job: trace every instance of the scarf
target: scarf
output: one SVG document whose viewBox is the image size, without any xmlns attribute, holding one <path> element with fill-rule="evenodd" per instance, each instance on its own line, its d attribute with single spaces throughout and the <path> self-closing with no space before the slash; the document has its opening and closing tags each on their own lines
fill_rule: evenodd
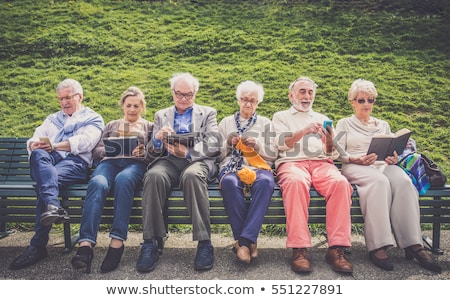
<svg viewBox="0 0 450 300">
<path fill-rule="evenodd" d="M 232 172 L 234 173 L 238 170 L 242 168 L 242 160 L 241 151 L 235 146 L 237 145 L 233 145 L 232 150 L 232 154 L 231 158 L 229 162 L 225 168 L 225 173 L 229 173 Z M 234 116 L 238 135 L 241 136 L 256 122 L 257 118 L 256 113 L 253 114 L 249 119 L 245 126 L 241 128 L 239 119 L 240 115 L 239 111 L 234 114 Z"/>
<path fill-rule="evenodd" d="M 64 113 L 61 111 L 48 116 L 49 120 L 56 126 L 59 131 L 55 137 L 54 143 L 56 143 L 67 140 L 69 138 L 75 135 L 75 133 L 78 129 L 88 125 L 92 125 L 102 130 L 104 129 L 104 123 L 102 118 L 95 112 L 92 109 L 84 107 L 78 112 L 76 117 L 81 120 L 77 122 L 69 124 L 64 124 Z"/>
<path fill-rule="evenodd" d="M 427 176 L 425 167 L 422 161 L 421 154 L 414 152 L 412 152 L 405 156 L 398 162 L 398 166 L 402 168 L 411 179 L 419 194 L 419 195 L 423 195 L 427 192 L 430 187 L 429 177 Z"/>
<path fill-rule="evenodd" d="M 406 146 L 402 154 L 399 154 L 398 159 L 397 165 L 402 168 L 405 172 L 410 178 L 413 184 L 418 191 L 419 195 L 424 195 L 427 191 L 431 185 L 428 178 L 424 164 L 422 160 L 422 155 L 416 152 L 417 148 L 414 139 L 409 138 Z"/>
<path fill-rule="evenodd" d="M 237 175 L 244 184 L 248 185 L 252 185 L 256 178 L 256 172 L 253 170 L 242 165 L 242 157 L 245 157 L 250 165 L 259 169 L 263 169 L 270 170 L 270 167 L 253 148 L 245 146 L 242 142 L 242 139 L 239 139 L 238 143 L 233 146 L 231 159 L 225 168 L 225 174 L 232 172 L 237 174 Z M 255 123 L 257 119 L 256 112 L 251 116 L 245 126 L 241 128 L 239 119 L 240 113 L 236 112 L 234 116 L 239 136 L 241 136 L 251 128 Z"/>
</svg>

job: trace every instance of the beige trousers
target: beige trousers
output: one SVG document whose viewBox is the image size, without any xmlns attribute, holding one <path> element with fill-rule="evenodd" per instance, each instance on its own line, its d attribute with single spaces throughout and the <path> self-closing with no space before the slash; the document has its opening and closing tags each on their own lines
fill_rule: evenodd
<svg viewBox="0 0 450 300">
<path fill-rule="evenodd" d="M 418 193 L 411 180 L 401 168 L 395 165 L 384 165 L 378 168 L 373 166 L 366 166 L 354 164 L 343 164 L 342 173 L 351 183 L 356 185 L 359 196 L 359 200 L 364 220 L 365 239 L 367 251 L 374 250 L 384 246 L 394 245 L 393 234 L 398 247 L 402 249 L 415 244 L 422 244 L 420 220 L 420 214 L 418 198 Z"/>
</svg>

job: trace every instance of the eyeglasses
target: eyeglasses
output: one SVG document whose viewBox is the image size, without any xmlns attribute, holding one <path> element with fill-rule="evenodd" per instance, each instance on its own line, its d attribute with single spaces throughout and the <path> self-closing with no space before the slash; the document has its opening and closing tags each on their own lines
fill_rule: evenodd
<svg viewBox="0 0 450 300">
<path fill-rule="evenodd" d="M 258 100 L 254 99 L 240 98 L 240 101 L 244 102 L 246 104 L 248 103 L 252 105 L 253 106 L 257 104 L 258 104 Z"/>
<path fill-rule="evenodd" d="M 74 94 L 69 96 L 62 97 L 58 97 L 58 100 L 61 101 L 65 100 L 68 101 L 72 100 L 74 96 L 79 95 L 79 93 Z"/>
<path fill-rule="evenodd" d="M 187 100 L 191 100 L 193 98 L 194 94 L 195 93 L 189 92 L 191 93 L 182 93 L 178 91 L 173 90 L 173 92 L 177 99 L 181 99 L 180 100 L 184 98 Z"/>
<path fill-rule="evenodd" d="M 364 99 L 357 99 L 359 100 L 355 100 L 360 104 L 365 104 L 366 102 L 366 100 Z M 367 103 L 372 104 L 375 102 L 375 99 L 367 99 Z"/>
</svg>

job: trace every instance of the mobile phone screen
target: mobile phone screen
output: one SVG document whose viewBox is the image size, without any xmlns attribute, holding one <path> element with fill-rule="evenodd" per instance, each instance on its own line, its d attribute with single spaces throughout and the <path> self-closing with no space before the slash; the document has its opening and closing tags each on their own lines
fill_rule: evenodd
<svg viewBox="0 0 450 300">
<path fill-rule="evenodd" d="M 329 130 L 328 131 L 327 126 L 332 127 L 333 122 L 330 120 L 326 120 L 323 122 L 323 126 L 328 132 Z"/>
<path fill-rule="evenodd" d="M 47 144 L 51 144 L 49 139 L 46 137 L 41 137 L 39 138 L 41 142 L 43 142 Z"/>
</svg>

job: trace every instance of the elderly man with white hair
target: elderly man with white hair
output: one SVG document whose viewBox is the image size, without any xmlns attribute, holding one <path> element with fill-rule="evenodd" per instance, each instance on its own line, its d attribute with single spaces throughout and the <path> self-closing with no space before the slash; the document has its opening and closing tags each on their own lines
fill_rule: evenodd
<svg viewBox="0 0 450 300">
<path fill-rule="evenodd" d="M 143 234 L 144 242 L 141 249 L 141 253 L 136 265 L 137 271 L 146 273 L 154 269 L 162 248 L 163 239 L 168 231 L 165 222 L 165 204 L 173 187 L 180 187 L 183 192 L 185 204 L 192 219 L 193 233 L 193 240 L 198 241 L 197 253 L 194 262 L 194 269 L 199 270 L 208 270 L 213 267 L 214 259 L 214 250 L 211 240 L 210 215 L 208 192 L 208 183 L 214 181 L 217 175 L 217 168 L 215 162 L 219 150 L 218 141 L 217 111 L 213 108 L 195 104 L 195 100 L 199 87 L 199 80 L 189 73 L 181 73 L 173 76 L 170 80 L 171 93 L 174 105 L 156 112 L 154 117 L 153 142 L 150 142 L 149 151 L 155 153 L 159 153 L 161 157 L 152 162 L 144 177 L 142 201 L 143 205 Z M 179 139 L 174 139 L 174 135 L 191 135 L 191 138 Z"/>
</svg>

